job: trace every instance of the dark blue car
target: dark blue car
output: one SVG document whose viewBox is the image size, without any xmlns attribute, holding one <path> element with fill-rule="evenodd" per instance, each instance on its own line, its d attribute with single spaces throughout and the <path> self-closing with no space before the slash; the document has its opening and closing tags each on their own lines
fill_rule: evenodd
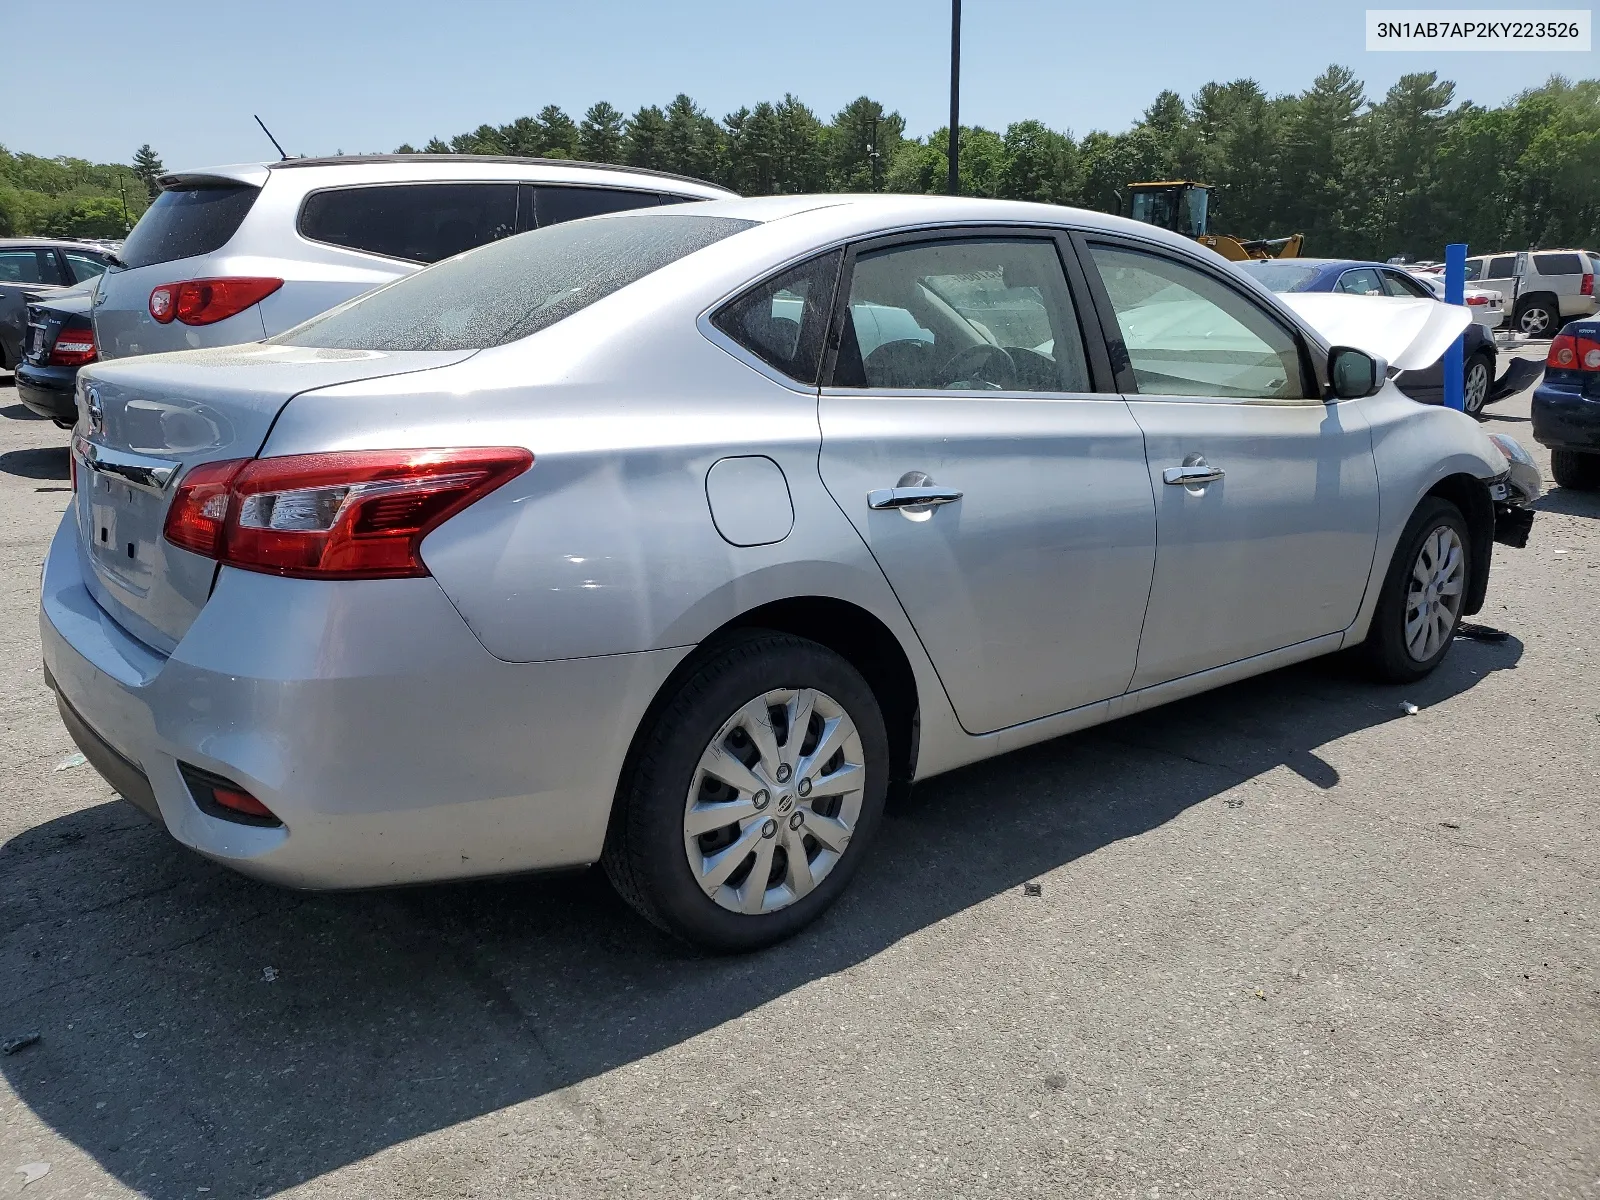
<svg viewBox="0 0 1600 1200">
<path fill-rule="evenodd" d="M 1586 317 L 1568 323 L 1552 342 L 1546 361 L 1544 379 L 1534 393 L 1531 412 L 1534 440 L 1550 449 L 1552 473 L 1557 485 L 1582 490 L 1600 490 L 1600 317 Z"/>
<path fill-rule="evenodd" d="M 1355 260 L 1327 259 L 1291 259 L 1244 262 L 1237 265 L 1271 290 L 1279 293 L 1326 292 L 1427 299 L 1442 303 L 1432 291 L 1402 271 L 1386 264 Z M 1478 415 L 1486 404 L 1499 400 L 1527 384 L 1523 376 L 1496 381 L 1497 349 L 1490 333 L 1474 321 L 1464 332 L 1464 408 L 1469 414 Z M 1401 373 L 1395 380 L 1398 387 L 1420 403 L 1437 404 L 1443 403 L 1443 360 L 1425 369 Z"/>
</svg>

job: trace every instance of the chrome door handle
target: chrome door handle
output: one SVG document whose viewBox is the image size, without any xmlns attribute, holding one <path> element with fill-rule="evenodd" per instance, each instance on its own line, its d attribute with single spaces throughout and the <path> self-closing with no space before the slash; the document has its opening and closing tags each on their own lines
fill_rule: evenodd
<svg viewBox="0 0 1600 1200">
<path fill-rule="evenodd" d="M 902 509 L 916 507 L 930 507 L 954 502 L 963 499 L 962 491 L 934 486 L 910 486 L 870 490 L 867 497 L 869 508 L 876 510 Z"/>
<path fill-rule="evenodd" d="M 1182 466 L 1164 468 L 1163 478 L 1164 484 L 1193 486 L 1201 485 L 1223 478 L 1225 473 L 1223 469 L 1209 465 L 1202 454 L 1193 453 L 1186 456 Z"/>
</svg>

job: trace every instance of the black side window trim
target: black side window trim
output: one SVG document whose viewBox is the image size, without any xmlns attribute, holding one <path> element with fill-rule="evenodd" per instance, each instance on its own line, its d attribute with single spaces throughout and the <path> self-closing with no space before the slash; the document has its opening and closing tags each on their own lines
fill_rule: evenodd
<svg viewBox="0 0 1600 1200">
<path fill-rule="evenodd" d="M 1156 256 L 1176 262 L 1207 275 L 1220 286 L 1232 292 L 1291 338 L 1298 350 L 1304 398 L 1284 403 L 1299 404 L 1312 402 L 1326 395 L 1322 371 L 1316 368 L 1310 347 L 1300 329 L 1242 289 L 1222 270 L 1171 252 L 1169 247 L 1140 239 L 1096 233 L 1075 233 L 1074 238 L 1087 273 L 1117 377 L 1119 391 L 1128 397 L 1140 395 L 1129 354 L 1122 339 L 1114 308 L 1090 253 L 1092 246 Z"/>
<path fill-rule="evenodd" d="M 1117 394 L 1120 390 L 1104 334 L 1103 321 L 1090 281 L 1080 262 L 1073 232 L 1063 227 L 1020 225 L 941 226 L 909 229 L 848 244 L 834 292 L 833 306 L 819 379 L 823 388 L 841 387 L 855 393 L 862 389 L 833 383 L 848 310 L 848 298 L 857 256 L 897 246 L 949 240 L 958 241 L 998 239 L 1054 242 L 1063 271 L 1070 300 L 1087 357 L 1091 393 L 1038 393 L 1042 395 L 1063 394 Z"/>
<path fill-rule="evenodd" d="M 514 189 L 517 201 L 512 235 L 526 231 L 523 222 L 524 206 L 531 204 L 531 195 L 525 195 L 525 189 L 531 186 L 517 180 L 495 179 L 482 180 L 470 179 L 431 179 L 427 180 L 390 180 L 336 185 L 315 189 L 302 196 L 295 217 L 295 235 L 313 245 L 385 260 L 419 266 L 432 265 L 420 260 L 399 257 L 368 249 L 359 248 L 326 241 L 308 235 L 303 228 L 305 211 L 313 198 L 324 194 L 391 187 L 496 185 Z"/>
</svg>

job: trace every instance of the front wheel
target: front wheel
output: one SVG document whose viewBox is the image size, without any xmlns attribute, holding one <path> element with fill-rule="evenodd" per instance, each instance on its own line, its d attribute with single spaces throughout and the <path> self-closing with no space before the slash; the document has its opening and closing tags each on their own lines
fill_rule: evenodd
<svg viewBox="0 0 1600 1200">
<path fill-rule="evenodd" d="M 1472 576 L 1471 545 L 1467 523 L 1455 505 L 1436 497 L 1428 497 L 1421 503 L 1402 533 L 1383 586 L 1364 648 L 1376 675 L 1390 682 L 1413 682 L 1432 672 L 1447 655 L 1461 617 L 1467 589 Z"/>
<path fill-rule="evenodd" d="M 691 943 L 716 951 L 748 951 L 783 940 L 814 920 L 841 894 L 862 858 L 882 812 L 889 774 L 888 739 L 879 707 L 869 685 L 846 660 L 817 643 L 782 633 L 754 631 L 713 649 L 659 709 L 643 738 L 619 797 L 601 861 L 621 897 L 653 924 Z"/>
<path fill-rule="evenodd" d="M 1492 382 L 1492 367 L 1488 355 L 1480 352 L 1472 356 L 1467 362 L 1464 373 L 1463 404 L 1464 411 L 1469 415 L 1478 416 L 1486 404 Z"/>
</svg>

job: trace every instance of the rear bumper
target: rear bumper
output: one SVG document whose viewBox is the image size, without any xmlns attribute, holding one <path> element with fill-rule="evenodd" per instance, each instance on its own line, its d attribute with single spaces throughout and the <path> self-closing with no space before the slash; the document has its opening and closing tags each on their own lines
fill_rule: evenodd
<svg viewBox="0 0 1600 1200">
<path fill-rule="evenodd" d="M 576 865 L 598 858 L 624 755 L 646 707 L 686 649 L 527 664 L 507 664 L 488 655 L 431 578 L 327 583 L 223 570 L 211 599 L 170 657 L 162 657 L 126 633 L 96 604 L 83 583 L 70 513 L 51 546 L 44 571 L 40 622 L 45 664 L 72 734 L 91 763 L 123 794 L 153 812 L 179 842 L 245 873 L 292 887 L 327 888 L 379 886 Z M 282 827 L 246 826 L 202 811 L 179 772 L 182 762 L 238 783 L 282 818 Z"/>
<path fill-rule="evenodd" d="M 1535 390 L 1531 406 L 1533 439 L 1547 448 L 1586 451 L 1600 451 L 1600 396 L 1588 398 L 1577 390 L 1544 384 Z"/>
<path fill-rule="evenodd" d="M 75 387 L 77 367 L 39 367 L 23 362 L 16 367 L 15 379 L 19 402 L 37 414 L 68 425 L 76 421 Z"/>
</svg>

